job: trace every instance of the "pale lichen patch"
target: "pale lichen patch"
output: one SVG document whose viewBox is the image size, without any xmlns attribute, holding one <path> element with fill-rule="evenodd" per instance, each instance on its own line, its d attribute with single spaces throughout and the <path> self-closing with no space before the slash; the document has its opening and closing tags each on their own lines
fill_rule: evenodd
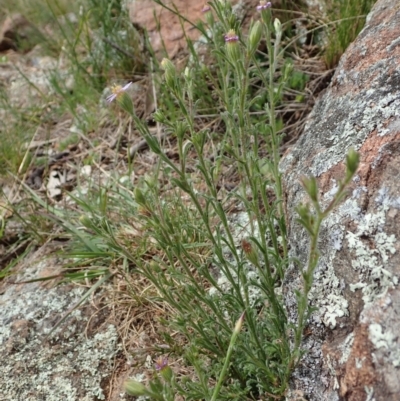
<svg viewBox="0 0 400 401">
<path fill-rule="evenodd" d="M 359 272 L 359 282 L 350 285 L 350 290 L 355 291 L 361 289 L 364 303 L 367 304 L 375 301 L 376 298 L 382 296 L 389 289 L 398 284 L 398 278 L 384 267 L 390 258 L 396 251 L 395 245 L 396 239 L 394 235 L 388 235 L 384 230 L 386 215 L 388 208 L 387 206 L 378 205 L 375 213 L 369 213 L 363 216 L 358 222 L 357 232 L 347 232 L 346 237 L 349 248 L 354 251 L 355 257 L 351 263 L 353 268 Z"/>
<path fill-rule="evenodd" d="M 342 364 L 346 363 L 351 353 L 351 352 L 355 337 L 354 332 L 351 332 L 346 338 L 340 346 L 338 347 L 342 354 L 341 358 L 339 359 L 339 363 Z"/>
<path fill-rule="evenodd" d="M 86 315 L 77 310 L 72 313 L 67 321 L 47 340 L 46 335 L 54 325 L 67 311 L 70 307 L 78 302 L 86 290 L 84 288 L 60 286 L 49 289 L 44 288 L 38 282 L 17 286 L 8 286 L 0 297 L 1 310 L 0 321 L 0 384 L 1 391 L 0 399 L 34 401 L 40 400 L 53 401 L 91 401 L 104 400 L 103 380 L 112 374 L 114 357 L 119 350 L 117 330 L 113 325 L 102 327 L 96 334 L 84 335 L 91 313 Z M 23 281 L 24 277 L 39 273 L 51 263 L 46 260 L 26 268 L 26 276 L 18 278 Z"/>
<path fill-rule="evenodd" d="M 376 349 L 383 349 L 387 352 L 387 357 L 393 365 L 393 366 L 398 367 L 400 366 L 400 350 L 398 346 L 397 340 L 399 336 L 397 333 L 396 335 L 389 329 L 384 329 L 381 324 L 377 323 L 373 323 L 369 325 L 369 338 L 372 343 Z"/>
<path fill-rule="evenodd" d="M 354 192 L 352 197 L 348 199 L 338 208 L 336 213 L 330 215 L 323 224 L 323 229 L 328 233 L 328 238 L 331 246 L 326 248 L 325 252 L 321 254 L 318 266 L 314 274 L 314 284 L 309 295 L 310 302 L 319 309 L 314 316 L 314 322 L 317 314 L 324 324 L 331 328 L 335 328 L 337 324 L 337 319 L 341 317 L 348 316 L 348 309 L 349 303 L 343 295 L 343 284 L 337 276 L 335 270 L 333 263 L 337 252 L 341 250 L 344 236 L 345 228 L 342 221 L 347 218 L 356 219 L 360 219 L 361 210 L 357 202 L 358 193 Z M 326 196 L 325 203 L 330 200 L 332 196 Z"/>
<path fill-rule="evenodd" d="M 350 285 L 351 291 L 362 290 L 364 303 L 370 303 L 398 284 L 398 279 L 385 267 L 390 258 L 396 251 L 396 238 L 394 234 L 389 235 L 384 230 L 389 205 L 393 205 L 394 200 L 387 197 L 384 189 L 380 190 L 376 199 L 377 206 L 374 212 L 363 214 L 357 200 L 366 189 L 361 187 L 354 190 L 351 198 L 347 199 L 337 210 L 334 214 L 330 215 L 323 225 L 331 246 L 321 255 L 319 263 L 314 275 L 314 285 L 310 293 L 309 298 L 318 309 L 318 314 L 325 325 L 331 328 L 336 327 L 336 319 L 348 315 L 348 302 L 343 295 L 343 287 L 335 272 L 333 264 L 337 252 L 342 249 L 343 240 L 347 241 L 348 248 L 353 250 L 355 256 L 351 263 L 353 268 L 359 272 L 359 281 Z M 358 226 L 356 230 L 346 232 L 343 221 L 350 220 Z M 324 199 L 325 204 L 331 200 L 337 184 L 333 182 L 332 189 L 325 194 Z"/>
</svg>

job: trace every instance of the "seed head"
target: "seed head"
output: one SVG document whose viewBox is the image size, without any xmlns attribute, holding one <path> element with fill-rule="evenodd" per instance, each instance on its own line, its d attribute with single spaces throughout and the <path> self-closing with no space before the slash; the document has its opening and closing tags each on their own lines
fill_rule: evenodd
<svg viewBox="0 0 400 401">
<path fill-rule="evenodd" d="M 257 252 L 253 247 L 253 246 L 248 240 L 244 239 L 241 242 L 242 248 L 246 257 L 253 265 L 258 266 L 259 264 L 258 256 Z"/>
</svg>

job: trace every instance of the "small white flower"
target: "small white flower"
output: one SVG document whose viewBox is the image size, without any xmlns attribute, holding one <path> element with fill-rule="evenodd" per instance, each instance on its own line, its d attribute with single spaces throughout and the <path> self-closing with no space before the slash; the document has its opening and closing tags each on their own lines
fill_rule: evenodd
<svg viewBox="0 0 400 401">
<path fill-rule="evenodd" d="M 133 82 L 130 82 L 123 87 L 119 85 L 114 85 L 112 89 L 111 88 L 112 94 L 107 97 L 106 100 L 109 103 L 113 102 L 116 99 L 124 93 L 129 88 L 132 83 Z"/>
</svg>

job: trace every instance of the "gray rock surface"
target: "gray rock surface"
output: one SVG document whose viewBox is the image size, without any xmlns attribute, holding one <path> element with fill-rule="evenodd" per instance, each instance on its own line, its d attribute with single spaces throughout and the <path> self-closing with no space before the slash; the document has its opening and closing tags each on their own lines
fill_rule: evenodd
<svg viewBox="0 0 400 401">
<path fill-rule="evenodd" d="M 287 398 L 294 401 L 299 395 L 309 400 L 394 401 L 400 399 L 400 290 L 398 286 L 400 271 L 400 4 L 392 0 L 378 0 L 368 18 L 366 26 L 342 58 L 329 87 L 314 107 L 303 135 L 294 147 L 287 152 L 281 164 L 284 175 L 285 198 L 290 234 L 291 256 L 299 259 L 301 267 L 307 263 L 309 238 L 296 221 L 295 207 L 300 203 L 309 201 L 298 179 L 303 175 L 317 177 L 322 205 L 327 205 L 337 188 L 337 183 L 344 175 L 344 162 L 347 151 L 352 147 L 359 151 L 361 156 L 359 171 L 353 181 L 347 198 L 340 204 L 323 225 L 319 243 L 321 257 L 315 273 L 314 285 L 309 300 L 318 310 L 310 319 L 304 346 L 310 351 L 303 359 L 293 377 L 291 394 Z M 296 316 L 294 290 L 303 287 L 298 265 L 291 264 L 285 282 L 285 298 L 290 317 L 295 322 Z"/>
<path fill-rule="evenodd" d="M 69 319 L 48 338 L 47 335 L 61 317 L 80 300 L 88 288 L 68 285 L 54 286 L 49 287 L 49 282 L 42 282 L 14 285 L 7 278 L 0 289 L 0 401 L 95 401 L 108 399 L 109 382 L 115 367 L 115 358 L 119 350 L 117 329 L 107 322 L 105 311 L 98 311 L 89 305 L 82 307 L 72 313 Z M 36 253 L 26 258 L 18 276 L 11 277 L 17 281 L 24 281 L 55 274 L 60 263 L 55 257 L 44 258 Z"/>
</svg>

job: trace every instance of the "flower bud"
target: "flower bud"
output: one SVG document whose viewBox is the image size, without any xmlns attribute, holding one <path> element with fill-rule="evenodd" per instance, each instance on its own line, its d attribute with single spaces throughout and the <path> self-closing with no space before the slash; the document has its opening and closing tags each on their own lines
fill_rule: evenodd
<svg viewBox="0 0 400 401">
<path fill-rule="evenodd" d="M 291 62 L 287 62 L 284 67 L 283 72 L 283 81 L 286 82 L 287 82 L 289 78 L 292 73 L 293 69 L 293 64 Z"/>
<path fill-rule="evenodd" d="M 146 205 L 146 200 L 141 190 L 137 187 L 136 187 L 134 191 L 134 197 L 136 202 L 141 206 L 145 207 Z"/>
<path fill-rule="evenodd" d="M 303 186 L 307 193 L 310 197 L 313 202 L 317 202 L 318 200 L 318 192 L 317 183 L 315 177 L 309 177 L 311 178 L 303 177 L 301 180 Z"/>
<path fill-rule="evenodd" d="M 203 8 L 202 11 L 203 15 L 204 13 L 205 19 L 206 21 L 209 26 L 212 27 L 214 26 L 214 18 L 212 10 L 209 4 L 206 3 Z"/>
<path fill-rule="evenodd" d="M 236 62 L 240 57 L 239 41 L 239 37 L 232 28 L 225 36 L 226 48 L 227 54 L 231 62 L 235 64 Z"/>
<path fill-rule="evenodd" d="M 251 28 L 248 41 L 249 49 L 250 54 L 252 54 L 256 51 L 262 35 L 262 25 L 260 21 L 257 21 Z"/>
<path fill-rule="evenodd" d="M 245 312 L 243 312 L 240 317 L 236 323 L 234 330 L 234 333 L 237 334 L 239 333 L 242 327 L 245 317 Z"/>
<path fill-rule="evenodd" d="M 119 104 L 128 114 L 133 115 L 134 115 L 134 107 L 132 99 L 127 93 L 123 93 L 121 96 L 117 97 L 117 101 Z"/>
<path fill-rule="evenodd" d="M 137 396 L 139 396 L 146 395 L 147 391 L 146 392 L 146 388 L 142 383 L 132 380 L 127 380 L 124 384 L 125 391 L 130 395 Z"/>
<path fill-rule="evenodd" d="M 79 218 L 80 223 L 86 228 L 91 229 L 93 224 L 91 220 L 88 216 L 84 215 L 81 215 Z"/>
<path fill-rule="evenodd" d="M 257 253 L 250 242 L 245 239 L 243 239 L 241 243 L 244 253 L 247 258 L 253 265 L 258 266 L 259 262 Z"/>
<path fill-rule="evenodd" d="M 157 109 L 153 114 L 152 116 L 155 121 L 160 123 L 162 124 L 166 124 L 168 121 L 164 113 L 159 109 Z"/>
<path fill-rule="evenodd" d="M 185 78 L 189 78 L 187 79 L 191 78 L 191 71 L 187 66 L 184 71 Z"/>
<path fill-rule="evenodd" d="M 172 378 L 173 378 L 173 374 L 172 370 L 168 364 L 168 359 L 165 357 L 159 357 L 155 362 L 155 367 L 158 372 L 160 372 L 161 375 L 166 382 L 171 382 Z"/>
<path fill-rule="evenodd" d="M 161 61 L 161 65 L 165 72 L 165 80 L 167 84 L 170 88 L 174 88 L 175 87 L 176 73 L 176 69 L 174 65 L 169 59 L 165 58 Z"/>
<path fill-rule="evenodd" d="M 280 35 L 282 33 L 282 29 L 280 20 L 277 18 L 275 18 L 274 22 L 274 26 L 276 35 Z"/>
<path fill-rule="evenodd" d="M 347 174 L 352 176 L 357 170 L 359 163 L 359 153 L 357 152 L 352 148 L 351 147 L 346 157 Z"/>
<path fill-rule="evenodd" d="M 173 373 L 172 369 L 168 366 L 161 370 L 160 373 L 165 381 L 169 383 L 172 381 L 173 377 Z"/>
<path fill-rule="evenodd" d="M 310 208 L 308 204 L 301 204 L 296 207 L 296 210 L 300 217 L 300 219 L 298 219 L 298 222 L 303 225 L 304 228 L 312 235 L 314 235 L 313 227 L 314 219 L 312 215 L 311 216 Z"/>
</svg>

